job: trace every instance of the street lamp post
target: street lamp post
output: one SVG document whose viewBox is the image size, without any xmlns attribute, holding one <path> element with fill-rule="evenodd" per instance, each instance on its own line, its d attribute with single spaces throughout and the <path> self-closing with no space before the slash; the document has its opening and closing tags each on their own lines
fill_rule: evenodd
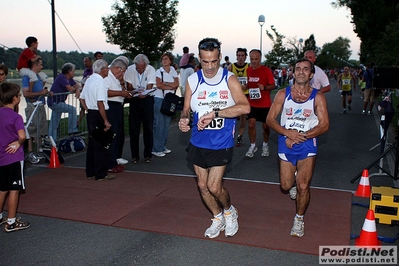
<svg viewBox="0 0 399 266">
<path fill-rule="evenodd" d="M 302 48 L 303 38 L 300 38 L 299 41 L 299 57 L 301 57 L 302 52 Z"/>
<path fill-rule="evenodd" d="M 263 15 L 259 15 L 258 20 L 258 22 L 260 26 L 260 45 L 261 57 L 262 55 L 262 28 L 265 22 L 265 16 Z"/>
</svg>

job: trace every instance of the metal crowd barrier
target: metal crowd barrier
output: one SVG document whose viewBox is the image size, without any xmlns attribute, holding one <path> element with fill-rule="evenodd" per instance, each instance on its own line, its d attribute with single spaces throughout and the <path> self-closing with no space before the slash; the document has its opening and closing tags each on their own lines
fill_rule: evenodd
<svg viewBox="0 0 399 266">
<path fill-rule="evenodd" d="M 46 103 L 44 107 L 48 123 L 50 130 L 50 121 L 52 117 L 53 111 L 48 105 L 49 98 L 52 98 L 53 102 L 59 101 L 57 100 L 67 98 L 62 102 L 71 107 L 71 109 L 75 109 L 76 114 L 76 121 L 77 125 L 73 125 L 80 131 L 72 135 L 87 135 L 87 126 L 85 114 L 84 110 L 80 108 L 80 101 L 76 98 L 74 93 L 66 92 L 68 93 L 55 93 L 53 97 L 47 96 L 46 99 Z M 62 113 L 58 124 L 56 128 L 56 137 L 53 136 L 54 140 L 57 142 L 71 135 L 68 129 L 71 117 L 70 118 L 68 113 Z M 25 99 L 21 99 L 20 108 L 19 114 L 26 113 L 25 112 L 26 104 Z M 24 114 L 25 121 L 26 123 L 30 117 L 25 117 L 25 114 Z M 35 139 L 37 134 L 32 134 Z M 51 131 L 47 134 L 51 137 Z"/>
<path fill-rule="evenodd" d="M 62 99 L 66 98 L 66 100 L 62 102 L 74 108 L 76 112 L 76 117 L 75 117 L 77 125 L 73 125 L 73 127 L 77 127 L 79 133 L 74 135 L 81 135 L 87 133 L 87 128 L 85 114 L 84 110 L 80 108 L 80 102 L 78 98 L 76 98 L 74 93 L 66 92 L 68 93 L 55 93 L 53 97 L 53 101 L 57 101 L 58 99 Z M 70 118 L 68 113 L 61 113 L 61 119 L 57 128 L 57 138 L 54 140 L 58 141 L 70 135 L 70 133 L 68 130 L 68 126 Z M 53 111 L 51 107 L 46 104 L 46 112 L 48 116 L 48 121 L 50 122 L 52 115 Z M 48 95 L 47 102 L 48 102 L 50 97 Z"/>
</svg>

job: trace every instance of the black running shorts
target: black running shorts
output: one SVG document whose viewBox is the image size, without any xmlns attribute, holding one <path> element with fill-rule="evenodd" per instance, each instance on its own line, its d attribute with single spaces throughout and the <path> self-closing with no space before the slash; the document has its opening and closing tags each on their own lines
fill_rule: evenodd
<svg viewBox="0 0 399 266">
<path fill-rule="evenodd" d="M 220 150 L 213 150 L 201 148 L 195 146 L 190 143 L 187 149 L 188 154 L 187 155 L 187 159 L 194 164 L 202 168 L 209 168 L 215 166 L 220 166 L 227 165 L 232 160 L 233 149 L 229 148 Z"/>
</svg>

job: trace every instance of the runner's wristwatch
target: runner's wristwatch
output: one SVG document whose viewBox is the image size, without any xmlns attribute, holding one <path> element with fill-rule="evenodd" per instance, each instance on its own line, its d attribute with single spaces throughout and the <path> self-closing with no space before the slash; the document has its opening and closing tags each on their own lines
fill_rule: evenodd
<svg viewBox="0 0 399 266">
<path fill-rule="evenodd" d="M 214 108 L 213 110 L 215 113 L 215 118 L 219 117 L 219 114 L 220 108 Z"/>
</svg>

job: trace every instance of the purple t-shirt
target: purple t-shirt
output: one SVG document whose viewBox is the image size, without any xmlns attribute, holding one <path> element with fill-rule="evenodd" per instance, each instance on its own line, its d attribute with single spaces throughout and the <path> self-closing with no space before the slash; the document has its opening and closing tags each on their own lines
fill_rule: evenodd
<svg viewBox="0 0 399 266">
<path fill-rule="evenodd" d="M 74 86 L 77 83 L 72 79 L 68 80 L 64 74 L 59 74 L 56 78 L 52 86 L 50 91 L 51 91 L 56 94 L 59 93 L 64 93 L 69 92 L 66 87 L 68 85 Z M 66 98 L 67 98 L 67 94 L 64 94 L 60 95 L 56 95 L 52 97 L 48 97 L 47 103 L 49 107 L 53 105 L 53 103 L 65 102 Z"/>
<path fill-rule="evenodd" d="M 0 145 L 0 166 L 8 165 L 16 162 L 24 160 L 24 154 L 23 145 L 19 147 L 19 148 L 15 153 L 9 154 L 11 153 L 6 153 L 6 149 L 9 144 L 19 139 L 18 134 L 18 130 L 24 130 L 24 126 L 23 119 L 20 115 L 10 108 L 2 107 L 0 110 Z"/>
<path fill-rule="evenodd" d="M 93 74 L 93 68 L 91 67 L 89 68 L 85 68 L 83 74 L 83 78 L 87 77 Z"/>
</svg>

